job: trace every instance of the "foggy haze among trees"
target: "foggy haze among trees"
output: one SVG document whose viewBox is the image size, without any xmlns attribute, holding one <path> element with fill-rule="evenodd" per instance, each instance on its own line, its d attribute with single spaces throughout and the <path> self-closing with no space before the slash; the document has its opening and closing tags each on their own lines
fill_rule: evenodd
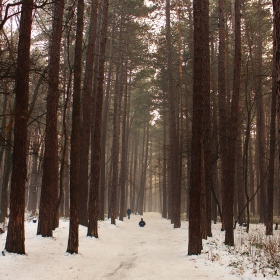
<svg viewBox="0 0 280 280">
<path fill-rule="evenodd" d="M 79 239 L 78 232 L 79 224 L 88 227 L 87 236 L 98 238 L 98 221 L 109 218 L 114 225 L 117 219 L 124 220 L 127 207 L 135 214 L 147 212 L 159 212 L 177 228 L 181 226 L 181 220 L 189 220 L 189 240 L 188 255 L 201 254 L 202 240 L 212 235 L 211 223 L 221 222 L 221 230 L 225 230 L 225 245 L 234 246 L 234 229 L 237 224 L 245 225 L 248 233 L 252 221 L 266 225 L 266 235 L 273 235 L 273 224 L 280 222 L 279 153 L 278 147 L 280 116 L 279 110 L 280 98 L 280 1 L 254 0 L 194 0 L 190 1 L 170 0 L 105 0 L 1 1 L 0 22 L 1 49 L 0 56 L 0 183 L 0 227 L 7 231 L 6 251 L 25 255 L 24 232 L 24 216 L 27 211 L 38 218 L 37 234 L 49 238 L 58 226 L 60 217 L 69 218 L 70 223 L 67 253 L 78 253 Z"/>
</svg>

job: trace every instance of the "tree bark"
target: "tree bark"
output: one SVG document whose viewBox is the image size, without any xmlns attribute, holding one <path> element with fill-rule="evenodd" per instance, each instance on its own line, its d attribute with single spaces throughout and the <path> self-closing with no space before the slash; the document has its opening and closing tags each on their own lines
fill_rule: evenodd
<svg viewBox="0 0 280 280">
<path fill-rule="evenodd" d="M 267 216 L 266 231 L 266 235 L 273 235 L 273 217 L 274 195 L 274 178 L 275 174 L 274 167 L 275 160 L 276 144 L 276 107 L 277 87 L 276 82 L 275 47 L 275 38 L 274 40 L 273 65 L 272 78 L 272 89 L 271 106 L 271 110 L 270 133 L 270 142 L 269 146 L 270 146 L 268 173 L 267 188 Z"/>
<path fill-rule="evenodd" d="M 191 160 L 190 183 L 190 191 L 189 193 L 190 197 L 189 220 L 189 236 L 188 255 L 199 255 L 202 249 L 201 226 L 201 196 L 202 184 L 203 148 L 203 85 L 202 87 L 203 79 L 203 39 L 203 8 L 203 0 L 194 0 L 193 3 L 194 27 L 194 70 L 193 93 L 193 116 L 192 131 Z"/>
<path fill-rule="evenodd" d="M 84 17 L 84 0 L 78 0 L 77 7 L 77 23 L 76 38 L 75 47 L 74 70 L 73 100 L 72 119 L 71 143 L 70 162 L 70 215 L 69 232 L 67 250 L 68 253 L 73 254 L 78 253 L 79 239 L 79 183 L 80 161 L 80 127 L 81 123 L 80 116 L 80 95 L 81 89 L 82 67 L 82 45 L 83 41 Z"/>
<path fill-rule="evenodd" d="M 94 133 L 92 141 L 91 164 L 91 176 L 90 187 L 89 220 L 88 231 L 87 235 L 92 237 L 98 238 L 98 213 L 99 209 L 98 205 L 99 195 L 100 173 L 101 149 L 101 129 L 102 121 L 103 89 L 104 75 L 105 53 L 106 49 L 107 29 L 108 18 L 109 0 L 104 0 L 102 7 L 102 21 L 100 39 L 100 48 L 99 67 L 97 79 L 97 88 L 96 105 L 96 109 L 94 123 Z"/>
<path fill-rule="evenodd" d="M 218 90 L 219 96 L 218 100 L 219 114 L 219 131 L 220 147 L 221 169 L 221 177 L 222 199 L 222 203 L 223 211 L 226 207 L 225 195 L 226 193 L 227 183 L 228 169 L 226 162 L 228 153 L 228 145 L 227 138 L 228 140 L 227 115 L 227 107 L 226 102 L 227 98 L 226 87 L 226 76 L 225 78 L 226 70 L 225 62 L 226 46 L 225 18 L 225 0 L 219 0 L 219 45 L 218 68 Z M 222 220 L 222 231 L 225 227 L 224 214 Z"/>
<path fill-rule="evenodd" d="M 60 54 L 62 31 L 62 26 L 64 6 L 64 0 L 60 0 L 54 3 L 53 25 L 52 26 L 53 30 L 50 48 L 50 58 L 48 72 L 49 86 L 48 84 L 47 104 L 46 126 L 45 137 L 45 149 L 43 167 L 43 172 L 41 194 L 39 213 L 39 219 L 38 223 L 37 234 L 46 237 L 52 237 L 54 226 L 55 208 L 58 197 L 58 144 L 57 121 L 57 113 L 59 97 L 59 78 L 60 58 Z"/>
<path fill-rule="evenodd" d="M 104 220 L 105 212 L 104 214 L 105 206 L 105 193 L 106 185 L 108 186 L 109 179 L 106 183 L 106 166 L 105 162 L 106 158 L 106 143 L 107 131 L 108 117 L 110 101 L 110 88 L 112 76 L 113 60 L 112 61 L 113 45 L 114 38 L 113 36 L 115 28 L 114 20 L 113 19 L 113 24 L 110 36 L 109 56 L 110 58 L 108 63 L 107 80 L 107 81 L 105 93 L 105 98 L 102 111 L 102 117 L 101 140 L 101 153 L 100 180 L 100 184 L 99 207 L 99 220 Z M 112 14 L 115 14 L 115 10 L 114 8 L 114 13 Z"/>
<path fill-rule="evenodd" d="M 162 202 L 162 217 L 167 219 L 168 216 L 167 209 L 168 194 L 167 189 L 167 152 L 166 148 L 167 144 L 166 133 L 166 119 L 167 117 L 165 113 L 165 107 L 164 105 L 163 124 L 163 154 L 162 177 L 162 197 L 163 195 Z"/>
<path fill-rule="evenodd" d="M 90 18 L 88 40 L 85 71 L 83 88 L 82 99 L 82 110 L 81 133 L 80 162 L 80 168 L 79 183 L 80 187 L 79 202 L 79 224 L 86 226 L 88 225 L 88 185 L 89 179 L 88 181 L 89 173 L 88 175 L 89 165 L 89 158 L 90 136 L 92 116 L 91 107 L 92 109 L 92 90 L 93 72 L 94 54 L 96 38 L 97 20 L 97 12 L 98 0 L 92 0 L 91 9 L 91 14 Z"/>
<path fill-rule="evenodd" d="M 122 91 L 122 81 L 123 69 L 122 52 L 121 48 L 123 32 L 123 0 L 121 0 L 121 5 L 120 9 L 121 9 L 120 27 L 118 42 L 119 43 L 118 50 L 118 58 L 116 70 L 116 77 L 114 97 L 114 105 L 113 128 L 113 134 L 112 153 L 113 173 L 112 178 L 111 201 L 110 207 L 111 209 L 111 224 L 116 224 L 116 219 L 118 215 L 118 201 L 119 179 L 119 164 L 120 134 L 120 110 Z"/>
<path fill-rule="evenodd" d="M 242 209 L 244 208 L 245 204 L 245 199 L 244 182 L 244 178 L 243 169 L 244 171 L 243 162 L 243 145 L 241 133 L 242 133 L 241 129 L 242 125 L 240 123 L 238 130 L 237 142 L 236 147 L 237 145 L 236 155 L 237 159 L 236 164 L 236 173 L 237 171 L 236 178 L 237 178 L 236 182 L 236 186 L 238 201 L 238 215 L 240 215 Z M 240 216 L 239 220 L 239 224 L 241 225 L 246 222 L 245 221 L 245 212 Z"/>
<path fill-rule="evenodd" d="M 38 185 L 39 170 L 38 169 L 38 162 L 40 146 L 40 139 L 39 128 L 37 127 L 36 126 L 33 137 L 34 139 L 32 145 L 33 149 L 32 154 L 31 160 L 32 158 L 31 169 L 31 174 L 30 183 L 28 189 L 28 204 L 27 209 L 33 214 L 31 215 L 35 215 L 37 206 Z"/>
<path fill-rule="evenodd" d="M 256 62 L 254 71 L 257 78 L 254 83 L 255 85 L 255 91 L 257 96 L 256 100 L 257 122 L 256 126 L 257 130 L 258 153 L 259 169 L 259 179 L 262 183 L 259 194 L 260 196 L 260 202 L 259 206 L 260 210 L 260 223 L 266 223 L 267 205 L 267 189 L 266 172 L 267 168 L 266 141 L 266 119 L 264 106 L 263 83 L 263 79 L 262 70 L 263 66 L 262 57 L 263 53 L 262 24 L 262 17 L 261 15 L 259 20 L 257 21 L 258 33 L 256 56 Z M 261 0 L 259 0 L 257 9 L 259 15 L 263 14 L 262 13 Z"/>
<path fill-rule="evenodd" d="M 212 176 L 212 160 L 211 143 L 212 145 L 211 132 L 212 129 L 211 124 L 211 115 L 210 92 L 210 55 L 209 42 L 210 44 L 209 35 L 209 1 L 205 0 L 203 11 L 204 15 L 204 38 L 203 53 L 204 65 L 203 72 L 204 70 L 203 78 L 204 76 L 203 87 L 203 122 L 204 126 L 203 137 L 204 159 L 204 175 L 205 201 L 205 205 L 204 222 L 202 234 L 204 239 L 207 239 L 207 236 L 212 236 L 211 229 L 211 198 Z"/>
<path fill-rule="evenodd" d="M 181 182 L 179 179 L 179 169 L 180 171 L 179 162 L 179 148 L 178 127 L 175 104 L 176 96 L 174 92 L 173 86 L 172 69 L 172 50 L 171 45 L 170 6 L 170 0 L 166 0 L 166 40 L 167 62 L 168 98 L 169 110 L 169 136 L 170 148 L 169 152 L 170 164 L 170 169 L 171 195 L 172 202 L 171 206 L 172 212 L 171 216 L 172 218 L 171 220 L 174 224 L 174 228 L 178 228 L 181 226 L 180 215 L 181 191 Z"/>
<path fill-rule="evenodd" d="M 122 222 L 123 221 L 123 217 L 126 216 L 126 193 L 127 171 L 127 132 L 128 134 L 127 125 L 127 101 L 128 97 L 127 84 L 127 59 L 126 57 L 125 68 L 125 77 L 124 84 L 125 82 L 124 97 L 123 113 L 122 132 L 122 145 L 121 158 L 120 179 L 120 209 L 119 218 Z M 126 50 L 127 52 L 127 47 Z"/>
<path fill-rule="evenodd" d="M 25 236 L 24 225 L 25 203 L 25 186 L 27 171 L 26 157 L 27 149 L 27 133 L 28 111 L 29 83 L 29 72 L 30 50 L 32 19 L 33 1 L 31 0 L 23 0 L 22 3 L 20 24 L 19 33 L 18 53 L 16 74 L 15 91 L 15 114 L 14 137 L 13 165 L 12 170 L 10 202 L 10 211 L 8 229 L 5 248 L 9 253 L 25 254 Z"/>
<path fill-rule="evenodd" d="M 226 198 L 226 209 L 224 209 L 225 221 L 225 244 L 227 245 L 234 246 L 233 216 L 233 203 L 234 191 L 235 173 L 236 145 L 237 133 L 239 110 L 240 81 L 241 73 L 241 38 L 240 17 L 241 19 L 240 10 L 240 0 L 235 0 L 235 45 L 234 66 L 233 89 L 232 99 L 231 106 L 231 114 L 229 136 L 229 150 L 228 165 L 229 169 L 228 184 L 227 190 L 225 194 Z"/>
</svg>

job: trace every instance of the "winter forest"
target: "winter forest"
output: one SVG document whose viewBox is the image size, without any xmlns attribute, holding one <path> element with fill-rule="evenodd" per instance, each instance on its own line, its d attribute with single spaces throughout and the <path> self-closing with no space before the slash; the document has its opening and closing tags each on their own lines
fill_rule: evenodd
<svg viewBox="0 0 280 280">
<path fill-rule="evenodd" d="M 0 232 L 6 234 L 4 252 L 25 255 L 25 225 L 28 217 L 36 223 L 36 235 L 51 238 L 63 219 L 69 220 L 67 251 L 70 255 L 79 253 L 79 226 L 86 227 L 86 236 L 100 238 L 99 224 L 109 219 L 111 226 L 126 219 L 126 212 L 129 207 L 134 215 L 143 215 L 147 212 L 157 212 L 177 230 L 187 220 L 188 228 L 184 234 L 188 237 L 187 256 L 200 255 L 203 250 L 203 242 L 213 236 L 212 227 L 217 224 L 224 235 L 224 246 L 235 246 L 235 232 L 241 225 L 248 234 L 253 224 L 261 224 L 265 227 L 264 236 L 273 236 L 280 222 L 280 175 L 279 171 L 280 107 L 280 0 L 254 0 L 102 0 L 0 0 L 0 206 Z M 275 246 L 275 257 L 280 258 L 279 246 Z"/>
</svg>

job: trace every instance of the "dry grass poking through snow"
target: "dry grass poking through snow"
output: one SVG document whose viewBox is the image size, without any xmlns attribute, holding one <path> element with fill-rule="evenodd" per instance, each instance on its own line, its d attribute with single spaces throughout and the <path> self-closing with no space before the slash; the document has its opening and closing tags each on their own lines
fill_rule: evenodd
<svg viewBox="0 0 280 280">
<path fill-rule="evenodd" d="M 213 235 L 213 237 L 204 241 L 204 254 L 206 254 L 207 258 L 213 262 L 224 262 L 224 258 L 228 258 L 228 266 L 232 268 L 232 273 L 240 275 L 251 274 L 260 277 L 265 277 L 265 279 L 280 279 L 280 230 L 275 230 L 273 236 L 265 236 L 265 226 L 258 224 L 256 225 L 250 225 L 250 229 L 249 233 L 246 233 L 245 229 L 239 226 L 235 231 L 235 247 L 225 246 L 223 242 L 224 233 L 219 233 L 217 232 L 219 225 L 214 225 L 213 230 L 216 229 L 216 231 Z"/>
</svg>

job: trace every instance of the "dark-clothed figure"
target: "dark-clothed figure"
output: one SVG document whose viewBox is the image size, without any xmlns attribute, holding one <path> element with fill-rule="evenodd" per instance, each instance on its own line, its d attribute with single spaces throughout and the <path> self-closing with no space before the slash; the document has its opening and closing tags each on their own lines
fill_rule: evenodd
<svg viewBox="0 0 280 280">
<path fill-rule="evenodd" d="M 128 207 L 127 212 L 128 219 L 130 219 L 131 211 L 130 207 L 129 209 Z"/>
<path fill-rule="evenodd" d="M 139 226 L 142 227 L 144 227 L 146 224 L 144 220 L 143 219 L 142 217 L 140 223 L 139 221 Z"/>
</svg>

